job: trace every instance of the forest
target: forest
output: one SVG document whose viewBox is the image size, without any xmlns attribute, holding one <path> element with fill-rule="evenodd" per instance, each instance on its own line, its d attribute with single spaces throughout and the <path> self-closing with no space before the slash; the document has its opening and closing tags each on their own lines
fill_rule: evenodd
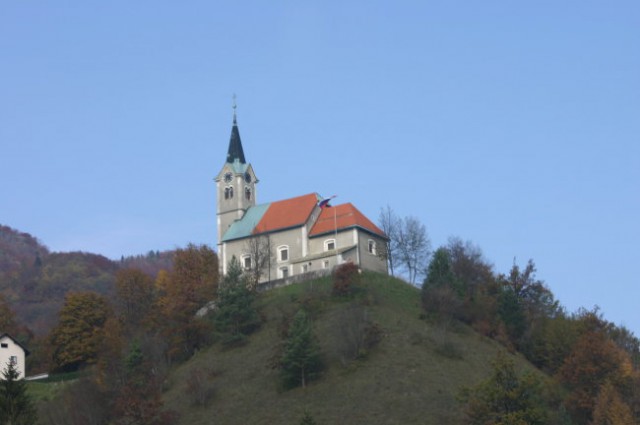
<svg viewBox="0 0 640 425">
<path fill-rule="evenodd" d="M 327 385 L 339 393 L 346 383 L 356 386 L 370 365 L 399 363 L 404 373 L 427 373 L 429 366 L 412 367 L 412 356 L 440 364 L 450 374 L 442 388 L 431 388 L 426 381 L 417 392 L 446 394 L 447 411 L 427 413 L 417 404 L 396 413 L 407 417 L 401 423 L 420 423 L 436 414 L 447 423 L 488 424 L 631 424 L 640 422 L 640 342 L 630 330 L 607 321 L 597 309 L 567 312 L 544 282 L 537 279 L 534 260 L 498 273 L 476 245 L 454 238 L 432 252 L 427 243 L 419 256 L 425 267 L 414 267 L 410 279 L 422 281 L 412 286 L 394 278 L 360 271 L 350 263 L 338 267 L 330 277 L 264 294 L 248 283 L 252 276 L 233 260 L 226 277 L 219 276 L 217 254 L 208 247 L 191 245 L 169 252 L 154 252 L 115 261 L 90 253 L 52 253 L 32 236 L 0 225 L 0 330 L 14 336 L 33 353 L 28 359 L 28 374 L 51 373 L 44 395 L 29 383 L 23 395 L 29 402 L 25 408 L 43 424 L 139 424 L 202 423 L 207 412 L 223 412 L 226 399 L 239 382 L 227 383 L 237 367 L 248 369 L 253 347 L 265 344 L 260 371 L 243 385 L 269 376 L 276 383 L 266 396 L 278 400 L 322 393 Z M 250 423 L 330 423 L 331 413 L 307 400 L 305 409 L 286 421 L 246 419 Z M 402 252 L 416 254 L 392 236 L 388 247 L 379 251 L 395 263 L 396 273 L 403 267 Z M 344 410 L 351 423 L 387 423 L 384 418 Z M 388 223 L 380 222 L 387 234 L 403 233 L 403 223 L 387 209 Z M 241 423 L 236 415 L 220 416 L 219 423 Z M 7 397 L 8 390 L 0 388 L 0 415 Z M 216 307 L 201 314 L 195 313 L 213 300 Z M 457 377 L 455 370 L 470 369 L 466 377 Z M 359 404 L 364 409 L 374 413 L 376 405 Z M 58 376 L 67 380 L 50 391 Z M 412 234 L 420 233 L 419 223 L 413 223 Z M 435 371 L 423 379 L 436 381 Z M 403 385 L 401 377 L 385 377 Z M 405 343 L 404 354 L 393 350 Z"/>
</svg>

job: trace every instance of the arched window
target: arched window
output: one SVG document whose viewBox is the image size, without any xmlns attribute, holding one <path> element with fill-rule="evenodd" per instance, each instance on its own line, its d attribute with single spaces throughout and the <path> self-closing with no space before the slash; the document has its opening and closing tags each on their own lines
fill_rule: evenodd
<svg viewBox="0 0 640 425">
<path fill-rule="evenodd" d="M 224 197 L 225 199 L 229 199 L 229 189 L 231 188 L 227 187 L 224 190 Z"/>
<path fill-rule="evenodd" d="M 279 270 L 280 278 L 284 278 L 285 280 L 289 275 L 289 268 L 285 266 L 286 267 L 281 267 Z"/>
<path fill-rule="evenodd" d="M 228 190 L 229 188 L 229 199 L 232 199 L 234 195 L 234 192 L 233 187 L 229 187 Z"/>
<path fill-rule="evenodd" d="M 373 255 L 376 255 L 376 244 L 374 240 L 369 239 L 368 242 L 368 252 Z"/>
<path fill-rule="evenodd" d="M 329 251 L 337 249 L 336 248 L 336 246 L 335 239 L 329 239 L 324 241 L 324 245 L 325 251 Z"/>
<path fill-rule="evenodd" d="M 278 261 L 281 262 L 285 262 L 289 260 L 289 247 L 285 245 L 284 245 L 277 248 L 278 254 Z"/>
<path fill-rule="evenodd" d="M 251 200 L 252 192 L 251 194 L 251 189 L 249 187 L 245 187 L 245 196 L 246 200 Z"/>
<path fill-rule="evenodd" d="M 242 264 L 244 269 L 246 270 L 250 270 L 252 265 L 251 259 L 251 255 L 245 255 L 243 256 L 242 257 Z"/>
</svg>

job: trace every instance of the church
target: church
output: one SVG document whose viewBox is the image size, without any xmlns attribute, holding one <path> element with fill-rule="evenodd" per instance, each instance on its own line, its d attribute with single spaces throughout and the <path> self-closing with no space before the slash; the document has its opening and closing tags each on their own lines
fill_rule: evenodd
<svg viewBox="0 0 640 425">
<path fill-rule="evenodd" d="M 384 232 L 350 203 L 333 206 L 329 204 L 330 199 L 324 199 L 315 192 L 282 200 L 260 204 L 256 204 L 256 186 L 259 181 L 251 164 L 246 161 L 237 123 L 234 104 L 233 123 L 226 160 L 215 179 L 217 192 L 217 242 L 221 273 L 225 274 L 234 255 L 246 272 L 254 277 L 256 283 L 269 282 L 280 279 L 291 279 L 296 276 L 311 273 L 319 274 L 328 273 L 336 266 L 350 261 L 364 269 L 387 273 L 387 262 L 381 254 L 388 240 Z"/>
</svg>

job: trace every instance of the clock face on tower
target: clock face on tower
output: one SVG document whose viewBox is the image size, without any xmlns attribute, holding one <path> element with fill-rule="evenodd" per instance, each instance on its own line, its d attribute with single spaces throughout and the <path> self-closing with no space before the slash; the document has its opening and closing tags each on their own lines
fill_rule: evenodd
<svg viewBox="0 0 640 425">
<path fill-rule="evenodd" d="M 231 172 L 228 172 L 224 174 L 224 181 L 227 183 L 231 182 L 233 177 Z"/>
<path fill-rule="evenodd" d="M 247 172 L 244 174 L 244 178 L 246 182 L 247 183 L 251 183 L 252 179 L 251 175 Z"/>
</svg>

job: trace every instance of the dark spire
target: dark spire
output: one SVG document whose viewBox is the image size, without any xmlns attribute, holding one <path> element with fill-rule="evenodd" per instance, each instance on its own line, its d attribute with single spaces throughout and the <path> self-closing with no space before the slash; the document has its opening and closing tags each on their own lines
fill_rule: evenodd
<svg viewBox="0 0 640 425">
<path fill-rule="evenodd" d="M 244 165 L 246 162 L 242 146 L 238 128 L 237 124 L 236 113 L 236 109 L 235 94 L 233 98 L 234 99 L 233 108 L 234 112 L 233 117 L 233 125 L 230 140 L 227 157 L 227 163 L 232 163 L 237 160 Z"/>
</svg>

